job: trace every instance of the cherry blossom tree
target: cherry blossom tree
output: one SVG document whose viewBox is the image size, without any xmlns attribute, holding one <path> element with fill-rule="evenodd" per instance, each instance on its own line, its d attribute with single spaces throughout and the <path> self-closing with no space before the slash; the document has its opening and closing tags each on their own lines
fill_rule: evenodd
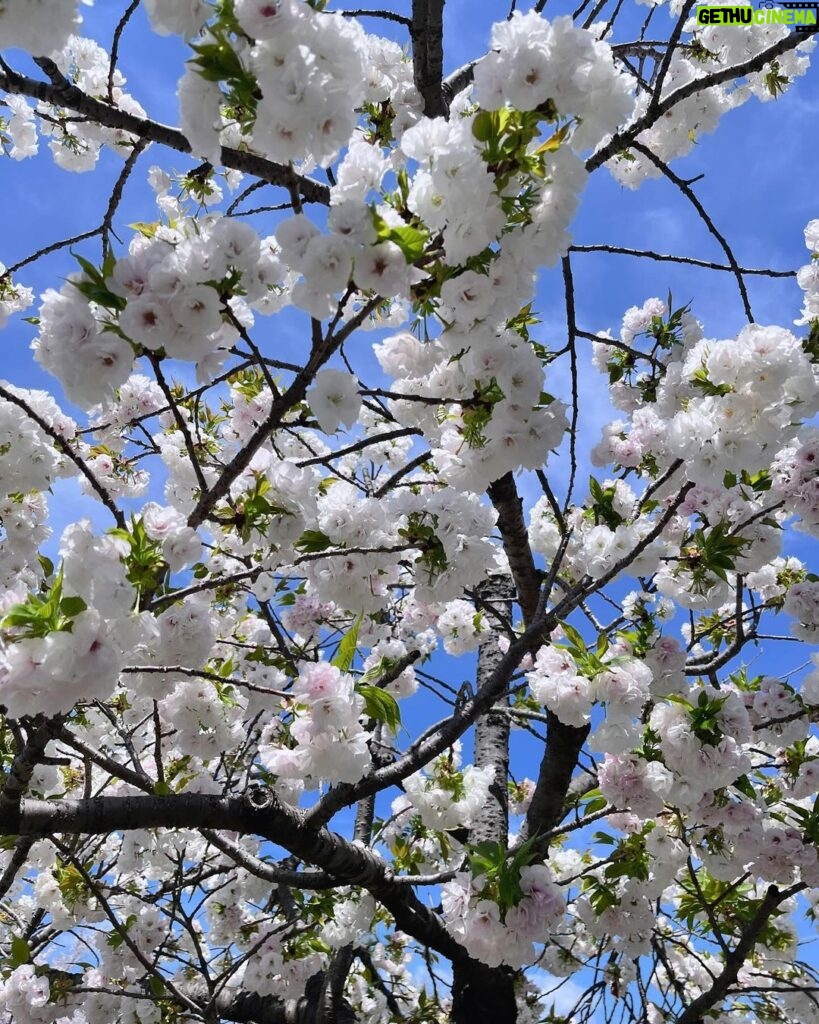
<svg viewBox="0 0 819 1024">
<path fill-rule="evenodd" d="M 741 266 L 684 170 L 686 154 L 736 106 L 779 98 L 807 70 L 814 37 L 785 23 L 697 26 L 693 0 L 639 7 L 583 1 L 574 13 L 500 8 L 482 52 L 445 76 L 444 0 L 415 0 L 394 10 L 335 10 L 323 0 L 125 0 L 107 49 L 91 38 L 97 10 L 70 0 L 0 0 L 0 135 L 8 177 L 48 150 L 61 169 L 100 175 L 99 218 L 73 238 L 58 237 L 61 197 L 45 197 L 56 238 L 0 275 L 0 320 L 54 380 L 54 395 L 0 381 L 0 1013 L 15 1024 L 487 1022 L 797 1023 L 819 1016 L 819 962 L 807 945 L 819 892 L 819 661 L 803 652 L 819 628 L 819 580 L 785 543 L 819 530 L 817 371 L 819 360 L 819 219 L 806 225 L 807 264 L 798 271 Z M 588 251 L 703 267 L 737 290 L 748 323 L 731 338 L 697 317 L 697 304 L 647 296 L 614 333 L 584 322 L 575 299 L 574 268 Z M 724 260 L 572 243 L 571 226 L 590 175 L 612 176 L 627 190 L 664 177 L 723 251 Z M 179 36 L 178 129 L 155 118 L 120 69 L 120 55 L 145 16 L 157 36 Z M 795 278 L 805 298 L 773 325 L 755 321 L 745 281 L 764 274 Z M 608 388 L 612 422 L 586 451 L 577 423 L 599 380 Z M 535 295 L 544 274 L 563 282 L 563 334 L 542 331 Z M 27 274 L 56 252 L 70 269 L 35 301 Z M 74 485 L 87 511 L 67 522 L 56 496 Z M 126 226 L 121 207 L 139 187 L 148 198 L 141 221 Z"/>
</svg>

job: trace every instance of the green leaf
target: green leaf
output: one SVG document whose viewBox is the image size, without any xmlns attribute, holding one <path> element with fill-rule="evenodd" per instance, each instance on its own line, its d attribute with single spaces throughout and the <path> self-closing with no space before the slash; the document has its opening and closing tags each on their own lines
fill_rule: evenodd
<svg viewBox="0 0 819 1024">
<path fill-rule="evenodd" d="M 708 376 L 706 366 L 702 366 L 694 372 L 691 382 L 693 386 L 699 388 L 707 397 L 721 397 L 732 392 L 731 386 L 727 384 L 716 385 L 711 382 Z"/>
<path fill-rule="evenodd" d="M 123 931 L 127 932 L 137 920 L 136 914 L 131 914 L 126 918 L 121 931 L 116 931 L 108 933 L 106 937 L 106 942 L 109 947 L 113 949 L 119 948 L 125 942 Z"/>
<path fill-rule="evenodd" d="M 90 280 L 98 282 L 101 281 L 101 275 L 98 269 L 89 261 L 73 252 L 72 254 L 79 264 L 83 271 Z"/>
<path fill-rule="evenodd" d="M 166 987 L 162 978 L 157 975 L 152 975 L 149 980 L 149 986 L 154 997 L 161 1000 L 166 993 Z"/>
<path fill-rule="evenodd" d="M 136 231 L 147 238 L 153 238 L 156 234 L 162 223 L 158 221 L 153 223 L 145 222 L 136 222 L 126 225 L 131 229 Z"/>
<path fill-rule="evenodd" d="M 85 280 L 71 282 L 86 298 L 105 308 L 120 312 L 126 308 L 126 300 L 122 297 L 111 292 L 108 288 L 105 281 L 105 274 L 89 261 L 73 252 L 72 254 L 79 264 L 85 276 Z"/>
<path fill-rule="evenodd" d="M 476 140 L 483 142 L 489 141 L 493 136 L 497 135 L 497 124 L 493 117 L 492 112 L 486 111 L 480 111 L 474 118 L 472 124 L 472 133 Z"/>
<path fill-rule="evenodd" d="M 563 631 L 570 643 L 570 647 L 577 652 L 584 654 L 586 653 L 586 644 L 578 630 L 567 623 L 561 623 Z"/>
<path fill-rule="evenodd" d="M 366 684 L 359 684 L 356 688 L 357 692 L 363 697 L 366 714 L 371 718 L 384 723 L 395 734 L 401 726 L 400 710 L 397 702 L 393 696 L 379 687 Z"/>
<path fill-rule="evenodd" d="M 557 151 L 565 140 L 572 124 L 568 123 L 559 129 L 548 139 L 540 146 L 535 151 L 536 155 L 548 152 L 553 152 Z"/>
<path fill-rule="evenodd" d="M 519 874 L 517 876 L 509 871 L 502 871 L 499 876 L 498 881 L 498 887 L 499 903 L 502 908 L 508 908 L 517 904 L 522 894 L 520 887 Z"/>
<path fill-rule="evenodd" d="M 75 617 L 87 609 L 87 604 L 80 596 L 68 596 L 63 598 L 60 602 L 59 608 L 62 615 L 69 617 Z"/>
<path fill-rule="evenodd" d="M 429 236 L 427 231 L 409 226 L 388 228 L 384 231 L 379 232 L 379 241 L 390 241 L 400 248 L 408 264 L 413 264 L 423 255 Z"/>
<path fill-rule="evenodd" d="M 507 850 L 505 844 L 487 840 L 468 846 L 468 856 L 473 876 L 481 874 L 493 875 L 498 873 L 505 862 L 507 855 Z"/>
<path fill-rule="evenodd" d="M 539 835 L 536 833 L 520 845 L 515 851 L 510 862 L 510 866 L 518 873 L 522 867 L 527 866 L 531 863 L 534 849 L 539 840 Z"/>
<path fill-rule="evenodd" d="M 334 657 L 330 664 L 344 672 L 348 672 L 352 665 L 356 654 L 358 637 L 360 627 L 363 621 L 363 613 L 360 613 L 350 629 L 344 636 L 340 642 Z"/>
<path fill-rule="evenodd" d="M 10 959 L 11 965 L 14 969 L 31 962 L 31 952 L 27 941 L 20 936 L 13 936 L 11 943 L 11 952 Z"/>
<path fill-rule="evenodd" d="M 46 594 L 31 594 L 25 602 L 12 606 L 0 622 L 0 629 L 16 628 L 20 631 L 17 635 L 19 639 L 43 638 L 54 632 L 70 632 L 73 627 L 72 618 L 86 609 L 85 601 L 78 597 L 62 597 L 63 570 L 61 566 Z"/>
<path fill-rule="evenodd" d="M 322 551 L 332 546 L 332 540 L 322 532 L 317 530 L 306 530 L 296 542 L 294 546 L 296 550 L 302 553 L 314 553 Z"/>
<path fill-rule="evenodd" d="M 608 806 L 608 802 L 605 797 L 600 794 L 598 790 L 594 790 L 587 794 L 588 798 L 584 804 L 583 815 L 592 814 L 604 809 Z"/>
</svg>

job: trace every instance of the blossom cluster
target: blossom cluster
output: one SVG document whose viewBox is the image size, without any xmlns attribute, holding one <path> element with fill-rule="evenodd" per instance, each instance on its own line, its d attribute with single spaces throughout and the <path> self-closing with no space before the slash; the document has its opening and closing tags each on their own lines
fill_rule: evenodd
<svg viewBox="0 0 819 1024">
<path fill-rule="evenodd" d="M 118 68 L 113 69 L 109 87 L 110 60 L 106 51 L 94 40 L 69 33 L 75 22 L 76 2 L 36 0 L 30 6 L 6 5 L 0 11 L 0 47 L 19 46 L 35 54 L 50 55 L 61 73 L 86 94 L 93 97 L 103 97 L 125 113 L 140 117 L 146 117 L 146 110 L 124 88 L 126 79 Z M 69 118 L 59 105 L 43 101 L 32 107 L 24 97 L 11 95 L 5 100 L 12 113 L 4 124 L 4 131 L 11 143 L 9 154 L 14 161 L 36 156 L 39 150 L 39 135 L 49 139 L 49 148 L 56 164 L 65 170 L 81 173 L 93 170 L 97 165 L 102 147 L 107 146 L 123 159 L 129 155 L 136 139 L 126 131 L 100 125 L 87 118 Z M 23 11 L 25 16 L 18 19 L 18 13 Z"/>
<path fill-rule="evenodd" d="M 606 135 L 626 120 L 633 107 L 632 87 L 627 76 L 618 70 L 613 62 L 610 46 L 586 30 L 576 28 L 569 16 L 563 16 L 549 22 L 533 11 L 526 14 L 515 11 L 510 20 L 495 24 L 492 31 L 490 52 L 475 68 L 475 98 L 484 109 L 493 110 L 508 104 L 522 111 L 536 110 L 551 101 L 560 113 L 577 117 L 578 125 L 572 136 L 572 145 L 580 149 L 595 146 Z"/>
<path fill-rule="evenodd" d="M 242 35 L 234 37 L 224 94 L 208 60 L 219 51 L 220 66 L 224 66 L 227 43 L 223 28 L 217 24 L 206 30 L 197 49 L 198 57 L 190 61 L 178 86 L 182 127 L 196 154 L 218 165 L 221 145 L 220 138 L 226 125 L 240 130 L 254 149 L 275 161 L 329 164 L 349 138 L 356 121 L 356 109 L 366 97 L 366 38 L 359 24 L 337 15 L 319 15 L 307 3 L 285 0 L 272 4 L 239 1 L 234 14 Z M 198 18 L 180 24 L 173 11 L 155 3 L 151 11 L 155 25 L 167 31 L 189 31 Z M 250 101 L 243 87 L 248 79 L 253 81 L 252 110 L 241 105 Z"/>
<path fill-rule="evenodd" d="M 481 768 L 471 765 L 460 771 L 460 744 L 451 751 L 434 759 L 430 766 L 430 772 L 415 773 L 406 779 L 404 785 L 404 794 L 392 802 L 393 815 L 405 815 L 411 811 L 419 815 L 424 825 L 430 829 L 439 831 L 471 826 L 479 810 L 485 802 L 495 774 L 493 765 Z"/>
<path fill-rule="evenodd" d="M 0 263 L 0 328 L 5 326 L 8 318 L 25 310 L 33 303 L 33 290 L 27 287 L 13 284 L 4 264 Z M 10 100 L 16 99 L 10 96 Z"/>
<path fill-rule="evenodd" d="M 16 4 L 4 4 L 0 12 L 0 48 L 17 47 L 38 55 L 48 54 L 62 47 L 80 22 L 78 10 L 78 0 L 34 0 L 31 4 L 23 6 Z"/>
<path fill-rule="evenodd" d="M 287 731 L 294 742 L 291 748 L 282 744 L 282 737 L 270 736 L 276 742 L 260 746 L 261 761 L 270 772 L 285 779 L 301 780 L 307 788 L 315 788 L 323 780 L 357 782 L 365 773 L 372 759 L 367 744 L 368 735 L 360 721 L 364 708 L 364 700 L 356 691 L 353 677 L 329 664 L 320 662 L 304 667 L 293 687 L 294 719 Z"/>
<path fill-rule="evenodd" d="M 16 585 L 35 585 L 42 573 L 37 558 L 39 547 L 51 535 L 46 523 L 48 511 L 45 493 L 57 481 L 75 474 L 76 467 L 58 446 L 60 441 L 68 443 L 75 437 L 77 427 L 73 420 L 62 412 L 53 398 L 44 392 L 16 388 L 3 382 L 2 386 L 21 402 L 22 406 L 0 396 L 0 522 L 2 526 L 2 543 L 0 547 L 0 586 L 12 588 Z M 47 435 L 42 428 L 26 411 L 27 406 L 54 434 Z"/>
<path fill-rule="evenodd" d="M 531 963 L 535 958 L 534 943 L 544 943 L 565 912 L 565 900 L 548 867 L 542 863 L 521 867 L 519 874 L 520 899 L 505 911 L 503 921 L 498 901 L 479 897 L 486 879 L 482 876 L 471 878 L 467 873 L 459 873 L 454 880 L 442 886 L 443 915 L 449 930 L 462 941 L 471 956 L 490 966 L 505 964 L 516 967 Z"/>
<path fill-rule="evenodd" d="M 233 219 L 214 217 L 208 225 L 182 221 L 176 227 L 134 237 L 127 256 L 115 261 L 95 280 L 86 274 L 72 278 L 59 292 L 48 289 L 39 312 L 40 334 L 33 347 L 38 362 L 60 379 L 70 400 L 86 409 L 110 400 L 131 375 L 136 354 L 161 352 L 171 357 L 196 362 L 205 378 L 213 374 L 244 327 L 253 324 L 252 307 L 271 312 L 271 294 L 276 292 L 283 274 L 273 239 L 261 240 L 251 227 Z M 228 280 L 232 289 L 241 284 L 243 300 L 229 297 Z"/>
</svg>

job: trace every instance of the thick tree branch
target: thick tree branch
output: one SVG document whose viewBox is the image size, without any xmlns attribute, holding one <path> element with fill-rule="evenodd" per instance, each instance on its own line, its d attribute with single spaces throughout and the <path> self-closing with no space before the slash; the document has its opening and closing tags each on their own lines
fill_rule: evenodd
<svg viewBox="0 0 819 1024">
<path fill-rule="evenodd" d="M 38 58 L 38 64 L 53 81 L 43 82 L 15 72 L 0 71 L 0 88 L 11 94 L 25 95 L 45 103 L 69 109 L 104 127 L 129 133 L 141 139 L 160 144 L 182 153 L 191 153 L 190 145 L 181 131 L 150 119 L 136 116 L 89 95 L 64 79 L 56 65 L 47 58 Z M 272 184 L 287 187 L 292 181 L 292 169 L 247 151 L 224 147 L 221 151 L 221 163 L 226 167 L 236 169 Z M 298 177 L 298 189 L 303 202 L 329 205 L 330 187 L 306 177 Z"/>
<path fill-rule="evenodd" d="M 594 579 L 586 576 L 566 593 L 560 602 L 548 611 L 543 606 L 533 621 L 510 647 L 479 691 L 458 705 L 452 715 L 438 723 L 415 741 L 402 756 L 390 765 L 377 769 L 355 784 L 344 783 L 333 787 L 307 814 L 307 820 L 313 827 L 326 824 L 339 809 L 354 803 L 364 796 L 399 783 L 445 750 L 494 705 L 526 653 L 536 653 L 552 629 L 593 593 L 597 592 L 623 571 L 662 533 L 694 484 L 688 481 L 668 505 L 653 527 L 640 541 L 600 578 Z M 562 554 L 559 550 L 553 563 L 552 574 L 558 571 Z M 551 592 L 552 579 L 546 579 L 544 595 Z M 546 601 L 543 596 L 540 603 L 545 606 Z"/>
<path fill-rule="evenodd" d="M 304 995 L 297 999 L 284 1000 L 276 996 L 259 994 L 246 990 L 226 990 L 215 999 L 213 1006 L 219 1018 L 239 1024 L 317 1024 L 321 1007 L 321 999 L 325 986 L 325 972 L 319 972 L 308 980 Z M 358 1024 L 359 1019 L 346 1001 L 342 1001 L 337 1010 L 334 1024 Z M 207 997 L 198 988 L 192 991 L 194 996 L 199 995 L 202 1003 L 207 1002 Z"/>
<path fill-rule="evenodd" d="M 273 995 L 263 995 L 249 990 L 226 987 L 213 997 L 203 979 L 199 979 L 181 987 L 186 1002 L 180 1005 L 187 1009 L 188 1001 L 212 1015 L 202 1017 L 208 1021 L 215 1019 L 233 1022 L 237 1024 L 318 1024 L 321 998 L 325 985 L 325 972 L 318 972 L 306 982 L 305 994 L 296 999 L 286 999 Z M 51 984 L 56 983 L 60 991 L 68 994 L 70 1000 L 86 994 L 105 991 L 123 998 L 154 1001 L 156 997 L 146 988 L 142 991 L 131 988 L 109 990 L 84 985 L 82 975 L 50 968 L 48 974 Z M 341 1001 L 334 1024 L 358 1024 L 359 1019 L 346 1001 Z M 167 993 L 166 998 L 172 997 L 172 993 Z"/>
<path fill-rule="evenodd" d="M 579 728 L 563 724 L 552 711 L 547 711 L 547 740 L 535 788 L 520 835 L 524 840 L 536 835 L 540 837 L 543 847 L 540 852 L 545 855 L 548 848 L 548 840 L 545 835 L 563 818 L 565 801 L 580 752 L 590 730 L 590 725 Z"/>
<path fill-rule="evenodd" d="M 61 719 L 59 717 L 52 719 L 37 719 L 31 728 L 24 745 L 17 753 L 13 761 L 9 772 L 4 781 L 2 792 L 0 792 L 0 814 L 17 808 L 37 766 L 42 762 L 47 745 L 58 733 L 62 725 Z"/>
<path fill-rule="evenodd" d="M 299 871 L 270 864 L 244 850 L 240 845 L 215 830 L 202 828 L 201 833 L 209 842 L 223 853 L 234 863 L 255 876 L 277 885 L 317 890 L 330 889 L 338 886 L 340 882 L 321 871 Z"/>
<path fill-rule="evenodd" d="M 430 118 L 446 116 L 447 110 L 442 87 L 443 61 L 443 11 L 445 0 L 412 0 L 412 19 L 410 31 L 413 48 L 413 65 L 415 85 L 424 100 L 424 114 Z"/>
<path fill-rule="evenodd" d="M 57 738 L 77 752 L 113 776 L 127 783 L 144 792 L 153 793 L 154 781 L 145 773 L 136 771 L 121 763 L 116 759 L 96 750 L 84 742 L 67 728 L 63 726 L 56 734 Z"/>
<path fill-rule="evenodd" d="M 469 62 L 450 74 L 442 83 L 442 90 L 445 101 L 448 107 L 456 95 L 468 87 L 474 81 L 474 70 L 481 59 L 477 59 Z"/>
<path fill-rule="evenodd" d="M 540 592 L 540 575 L 535 565 L 523 514 L 523 504 L 516 487 L 511 471 L 489 486 L 488 495 L 498 515 L 498 526 L 517 591 L 517 597 L 526 624 L 531 622 L 537 610 Z"/>
<path fill-rule="evenodd" d="M 467 957 L 463 948 L 445 929 L 438 916 L 418 900 L 410 885 L 396 884 L 388 866 L 374 854 L 323 828 L 308 827 L 304 813 L 276 801 L 269 791 L 257 788 L 244 797 L 222 797 L 205 794 L 179 794 L 171 796 L 131 796 L 49 801 L 23 800 L 20 805 L 0 809 L 0 835 L 43 836 L 57 833 L 98 834 L 139 829 L 166 828 L 210 829 L 253 834 L 276 844 L 302 860 L 316 865 L 338 880 L 338 885 L 358 885 L 367 889 L 391 913 L 400 929 L 455 962 Z"/>
<path fill-rule="evenodd" d="M 510 721 L 508 715 L 490 710 L 476 722 L 474 762 L 477 768 L 493 767 L 495 773 L 486 801 L 478 810 L 469 839 L 475 842 L 487 841 L 506 843 L 508 832 L 508 789 Z M 510 579 L 504 576 L 493 576 L 480 585 L 479 592 L 484 601 L 496 609 L 503 619 L 509 619 L 515 590 Z M 478 647 L 477 688 L 480 692 L 503 656 L 498 642 L 499 631 L 494 629 L 487 640 Z M 502 697 L 500 707 L 505 706 L 506 702 Z"/>
<path fill-rule="evenodd" d="M 475 729 L 474 762 L 477 768 L 494 768 L 494 775 L 486 799 L 476 813 L 470 832 L 470 842 L 488 842 L 506 845 L 508 834 L 508 792 L 510 719 L 498 709 L 506 707 L 509 699 L 502 695 L 496 708 L 491 708 L 477 720 Z M 453 996 L 452 1021 L 473 1024 L 492 1024 L 499 1020 L 514 1020 L 516 1015 L 513 972 L 507 967 L 477 967 L 471 960 L 454 965 L 452 990 Z M 477 591 L 485 604 L 495 611 L 497 618 L 504 623 L 509 619 L 515 589 L 509 576 L 492 576 L 481 584 Z M 502 657 L 497 629 L 478 647 L 477 690 L 483 690 Z"/>
</svg>

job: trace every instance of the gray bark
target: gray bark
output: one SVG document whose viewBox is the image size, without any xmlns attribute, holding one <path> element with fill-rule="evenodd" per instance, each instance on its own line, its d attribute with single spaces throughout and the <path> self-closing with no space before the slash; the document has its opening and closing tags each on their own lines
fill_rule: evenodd
<svg viewBox="0 0 819 1024">
<path fill-rule="evenodd" d="M 505 843 L 508 835 L 508 797 L 507 782 L 509 766 L 509 742 L 510 728 L 508 715 L 490 710 L 476 722 L 474 761 L 477 768 L 494 767 L 495 774 L 487 799 L 479 811 L 473 825 L 470 838 L 472 842 L 488 841 Z M 495 576 L 485 581 L 479 588 L 480 597 L 505 620 L 511 618 L 511 608 L 515 589 L 509 577 Z M 498 643 L 498 631 L 494 631 L 479 648 L 477 674 L 477 690 L 483 689 L 498 667 L 503 655 Z M 504 697 L 498 702 L 504 707 L 508 702 Z"/>
<path fill-rule="evenodd" d="M 424 113 L 429 117 L 446 116 L 448 112 L 442 88 L 443 68 L 443 11 L 445 0 L 413 0 L 410 34 L 412 39 L 414 79 L 415 85 L 424 100 Z"/>
<path fill-rule="evenodd" d="M 491 709 L 476 723 L 474 761 L 477 767 L 494 766 L 495 775 L 488 794 L 473 823 L 470 833 L 470 843 L 486 841 L 508 844 L 508 801 L 509 739 L 510 729 L 508 715 L 493 713 Z M 470 961 L 454 964 L 452 993 L 453 1003 L 452 1020 L 458 1024 L 497 1024 L 501 1021 L 511 1024 L 518 1018 L 514 989 L 515 972 L 504 966 L 492 968 Z M 496 576 L 488 579 L 479 588 L 479 595 L 486 604 L 496 609 L 501 619 L 509 620 L 516 587 L 508 576 Z M 503 657 L 498 642 L 498 630 L 478 648 L 477 686 L 479 693 L 492 677 Z M 506 705 L 506 698 L 500 698 L 499 703 Z"/>
<path fill-rule="evenodd" d="M 455 962 L 467 957 L 462 947 L 446 930 L 437 915 L 420 901 L 410 886 L 394 884 L 389 866 L 368 851 L 325 829 L 306 826 L 304 813 L 277 802 L 267 790 L 257 789 L 242 797 L 220 797 L 203 794 L 180 794 L 169 796 L 96 797 L 91 799 L 42 801 L 22 800 L 19 806 L 0 810 L 0 834 L 33 836 L 60 833 L 97 834 L 146 828 L 211 828 L 256 835 L 275 843 L 302 860 L 322 868 L 341 885 L 358 885 L 367 889 L 394 917 L 398 928 Z"/>
</svg>

